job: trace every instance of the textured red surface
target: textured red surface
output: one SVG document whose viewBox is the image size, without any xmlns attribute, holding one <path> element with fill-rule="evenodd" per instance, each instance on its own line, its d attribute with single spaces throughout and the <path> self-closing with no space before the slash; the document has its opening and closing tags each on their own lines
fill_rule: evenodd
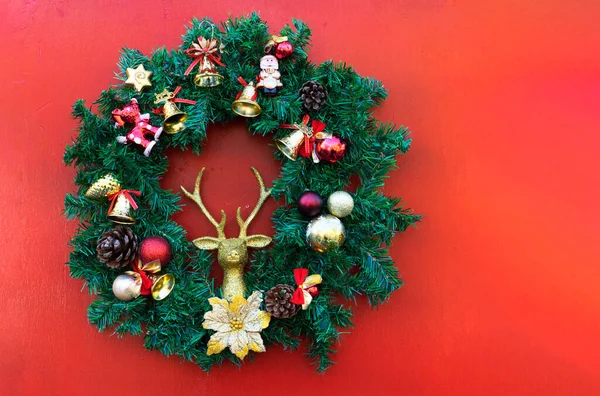
<svg viewBox="0 0 600 396">
<path fill-rule="evenodd" d="M 0 395 L 150 394 L 230 394 L 585 395 L 600 394 L 600 306 L 598 258 L 600 254 L 598 150 L 600 125 L 600 10 L 598 1 L 462 1 L 458 0 L 348 1 L 121 1 L 4 1 L 0 10 L 2 111 L 0 178 L 2 248 L 0 300 Z M 65 266 L 74 225 L 61 217 L 63 194 L 73 190 L 73 171 L 60 164 L 64 148 L 76 134 L 69 108 L 77 97 L 91 101 L 112 82 L 119 48 L 124 44 L 147 51 L 158 45 L 175 46 L 189 17 L 208 15 L 216 20 L 257 9 L 262 15 L 276 30 L 292 17 L 303 18 L 314 30 L 311 58 L 317 62 L 332 58 L 353 64 L 359 73 L 382 78 L 391 95 L 377 114 L 381 119 L 408 125 L 414 132 L 414 146 L 388 181 L 387 193 L 403 196 L 407 204 L 426 215 L 419 227 L 396 237 L 392 252 L 407 285 L 387 304 L 372 312 L 362 300 L 356 308 L 355 329 L 345 336 L 335 360 L 339 363 L 323 376 L 316 374 L 301 353 L 289 353 L 274 347 L 240 370 L 229 365 L 206 374 L 192 364 L 144 350 L 139 338 L 120 339 L 96 332 L 84 316 L 91 298 L 81 292 L 82 282 L 70 279 Z M 257 187 L 248 166 L 257 165 L 268 181 L 278 173 L 265 139 L 247 136 L 241 123 L 232 127 L 210 129 L 206 156 L 171 152 L 172 166 L 165 180 L 165 186 L 192 185 L 196 169 L 206 164 L 206 202 L 214 210 L 223 207 L 231 216 L 238 205 L 252 205 Z M 194 207 L 177 218 L 194 237 L 213 232 Z M 265 207 L 253 231 L 270 233 L 269 212 L 274 206 Z"/>
</svg>

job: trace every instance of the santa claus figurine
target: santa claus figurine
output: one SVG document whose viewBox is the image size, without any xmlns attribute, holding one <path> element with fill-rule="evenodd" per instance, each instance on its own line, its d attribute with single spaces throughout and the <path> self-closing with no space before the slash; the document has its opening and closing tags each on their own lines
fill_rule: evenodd
<svg viewBox="0 0 600 396">
<path fill-rule="evenodd" d="M 270 96 L 273 96 L 277 94 L 277 89 L 283 86 L 280 80 L 280 74 L 278 70 L 279 67 L 277 58 L 272 55 L 267 55 L 262 57 L 260 62 L 260 66 L 262 70 L 259 75 L 258 78 L 257 88 L 263 89 L 263 94 Z"/>
</svg>

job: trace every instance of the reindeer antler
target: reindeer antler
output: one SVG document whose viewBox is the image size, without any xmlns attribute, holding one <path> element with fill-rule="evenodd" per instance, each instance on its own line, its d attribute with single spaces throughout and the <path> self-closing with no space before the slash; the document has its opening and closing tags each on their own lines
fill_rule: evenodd
<svg viewBox="0 0 600 396">
<path fill-rule="evenodd" d="M 200 185 L 202 176 L 205 169 L 206 168 L 202 168 L 199 172 L 197 176 L 195 184 L 194 193 L 190 194 L 182 185 L 181 188 L 185 195 L 191 199 L 199 206 L 203 213 L 214 227 L 216 228 L 218 235 L 218 239 L 226 239 L 224 229 L 226 222 L 226 215 L 224 210 L 221 210 L 221 220 L 219 224 L 210 214 L 204 205 L 201 198 L 200 193 Z"/>
<path fill-rule="evenodd" d="M 257 203 L 255 207 L 246 220 L 244 221 L 241 216 L 241 207 L 237 208 L 236 216 L 240 229 L 239 239 L 240 238 L 246 237 L 247 229 L 249 225 L 256 215 L 260 209 L 263 204 L 269 196 L 271 192 L 271 189 L 266 189 L 262 178 L 257 169 L 251 167 L 252 170 L 259 184 L 260 188 L 260 195 Z"/>
</svg>

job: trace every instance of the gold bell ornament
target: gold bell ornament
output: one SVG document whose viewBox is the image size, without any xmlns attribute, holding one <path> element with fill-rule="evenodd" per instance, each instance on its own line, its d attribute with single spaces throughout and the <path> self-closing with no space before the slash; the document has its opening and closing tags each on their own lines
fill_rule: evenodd
<svg viewBox="0 0 600 396">
<path fill-rule="evenodd" d="M 103 176 L 91 185 L 85 193 L 85 197 L 95 199 L 102 198 L 106 197 L 117 192 L 122 189 L 120 183 L 114 175 L 109 173 Z"/>
<path fill-rule="evenodd" d="M 132 264 L 134 271 L 128 271 L 123 274 L 118 276 L 113 283 L 113 292 L 116 297 L 124 301 L 129 301 L 134 299 L 141 295 L 151 295 L 153 299 L 159 301 L 167 297 L 172 291 L 175 285 L 175 277 L 171 274 L 157 274 L 162 270 L 160 260 L 156 260 L 142 265 L 140 260 L 137 264 Z"/>
<path fill-rule="evenodd" d="M 261 108 L 256 101 L 258 95 L 257 90 L 253 82 L 247 83 L 243 78 L 239 77 L 238 81 L 245 87 L 237 94 L 236 99 L 232 104 L 232 110 L 237 114 L 241 116 L 250 118 L 258 116 L 261 112 Z"/>
<path fill-rule="evenodd" d="M 218 44 L 217 40 L 213 39 L 208 40 L 200 36 L 196 42 L 192 43 L 192 46 L 184 52 L 195 60 L 193 61 L 183 75 L 188 75 L 196 65 L 200 64 L 198 73 L 194 79 L 194 84 L 200 87 L 213 87 L 221 84 L 224 78 L 224 77 L 216 72 L 215 64 L 222 66 L 226 66 L 221 62 L 221 58 L 218 52 Z"/>
<path fill-rule="evenodd" d="M 108 196 L 108 197 L 111 202 L 108 213 L 108 218 L 112 221 L 119 224 L 135 224 L 135 220 L 131 215 L 131 210 L 136 210 L 138 206 L 131 195 L 139 196 L 142 194 L 138 191 L 132 190 L 120 190 Z"/>
<path fill-rule="evenodd" d="M 178 98 L 175 97 L 181 90 L 181 86 L 178 86 L 173 92 L 169 92 L 166 88 L 161 93 L 155 94 L 156 99 L 154 104 L 164 103 L 161 111 L 164 117 L 163 126 L 164 131 L 168 134 L 174 134 L 182 131 L 186 128 L 184 123 L 188 117 L 186 113 L 180 110 L 175 103 L 196 104 L 196 101 Z"/>
<path fill-rule="evenodd" d="M 314 120 L 309 124 L 310 116 L 304 115 L 302 123 L 292 124 L 279 124 L 280 128 L 295 130 L 289 135 L 275 141 L 277 148 L 290 160 L 295 161 L 299 155 L 306 158 L 312 158 L 314 163 L 319 163 L 320 159 L 315 150 L 316 140 L 331 138 L 332 134 L 324 131 L 326 124 L 318 120 Z"/>
<path fill-rule="evenodd" d="M 109 173 L 103 176 L 90 186 L 85 193 L 86 197 L 95 199 L 107 197 L 111 203 L 108 212 L 108 218 L 116 223 L 123 224 L 134 224 L 135 220 L 131 215 L 131 211 L 137 209 L 138 207 L 131 195 L 140 196 L 140 192 L 133 190 L 123 190 L 119 181 L 114 175 Z"/>
<path fill-rule="evenodd" d="M 148 276 L 153 283 L 151 290 L 151 294 L 153 299 L 158 301 L 162 300 L 168 296 L 174 288 L 175 284 L 175 279 L 173 275 L 168 273 L 164 274 L 150 275 Z"/>
<path fill-rule="evenodd" d="M 143 279 L 145 272 L 147 277 L 152 283 L 149 293 L 145 293 L 145 289 L 142 289 L 141 295 L 150 294 L 154 300 L 160 301 L 167 297 L 172 291 L 175 285 L 175 276 L 169 273 L 163 274 L 159 274 L 162 268 L 161 260 L 154 260 L 142 265 L 141 261 L 138 261 L 137 267 L 138 267 L 140 275 Z"/>
</svg>

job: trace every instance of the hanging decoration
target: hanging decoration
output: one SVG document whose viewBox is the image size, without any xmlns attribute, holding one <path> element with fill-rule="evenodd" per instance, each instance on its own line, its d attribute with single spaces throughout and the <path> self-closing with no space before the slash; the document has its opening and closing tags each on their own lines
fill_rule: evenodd
<svg viewBox="0 0 600 396">
<path fill-rule="evenodd" d="M 314 296 L 318 295 L 318 290 L 317 285 L 322 284 L 322 276 L 317 274 L 308 275 L 309 271 L 305 268 L 298 268 L 294 270 L 294 277 L 297 287 L 290 301 L 295 304 L 301 305 L 303 310 L 307 310 Z"/>
<path fill-rule="evenodd" d="M 112 291 L 117 298 L 124 301 L 130 301 L 140 296 L 151 296 L 154 300 L 159 301 L 167 297 L 172 291 L 175 285 L 175 277 L 171 274 L 159 274 L 162 268 L 160 261 L 156 260 L 145 264 L 139 262 L 132 264 L 133 271 L 126 271 L 124 274 L 117 276 L 113 282 Z"/>
<path fill-rule="evenodd" d="M 351 195 L 344 191 L 336 191 L 328 197 L 327 202 L 327 206 L 329 213 L 339 218 L 342 218 L 350 215 L 353 210 L 354 206 L 354 201 Z"/>
<path fill-rule="evenodd" d="M 218 54 L 219 48 L 217 40 L 213 39 L 208 40 L 201 36 L 197 39 L 198 43 L 194 42 L 190 48 L 185 51 L 187 55 L 194 59 L 185 72 L 184 75 L 188 76 L 196 65 L 200 64 L 198 72 L 194 78 L 194 84 L 200 87 L 212 87 L 220 85 L 223 81 L 224 77 L 216 72 L 215 64 L 221 66 L 225 66 L 221 61 L 221 56 Z"/>
<path fill-rule="evenodd" d="M 306 234 L 306 238 L 309 245 L 316 251 L 322 253 L 330 250 L 339 248 L 343 243 L 346 237 L 346 231 L 341 221 L 336 216 L 325 214 L 327 215 L 322 215 L 310 221 L 307 227 Z"/>
<path fill-rule="evenodd" d="M 266 311 L 273 317 L 279 319 L 286 319 L 296 315 L 301 310 L 301 305 L 294 304 L 291 300 L 294 292 L 294 287 L 286 284 L 278 284 L 267 291 L 265 298 L 265 303 Z"/>
<path fill-rule="evenodd" d="M 238 93 L 235 100 L 232 104 L 232 110 L 237 114 L 241 116 L 251 118 L 256 117 L 261 114 L 262 109 L 256 101 L 258 95 L 253 82 L 247 83 L 241 76 L 237 80 L 243 85 L 243 89 Z"/>
<path fill-rule="evenodd" d="M 350 66 L 336 62 L 312 63 L 307 55 L 311 29 L 299 20 L 274 35 L 256 13 L 215 24 L 207 18 L 193 19 L 184 36 L 183 45 L 171 51 L 161 47 L 147 55 L 130 48 L 123 48 L 117 74 L 128 78 L 102 92 L 92 108 L 79 100 L 72 113 L 80 122 L 80 133 L 66 149 L 64 162 L 75 167 L 77 188 L 65 198 L 66 216 L 79 221 L 69 262 L 71 276 L 84 279 L 95 298 L 88 310 L 89 322 L 100 329 L 142 336 L 147 348 L 178 356 L 207 370 L 228 360 L 238 365 L 250 355 L 265 352 L 272 344 L 292 349 L 305 339 L 318 372 L 329 368 L 342 333 L 351 327 L 352 308 L 338 300 L 364 295 L 374 305 L 385 302 L 402 283 L 387 251 L 393 235 L 419 220 L 419 216 L 400 206 L 399 199 L 380 194 L 387 174 L 410 145 L 409 130 L 378 121 L 371 110 L 387 96 L 381 81 L 359 76 Z M 257 188 L 241 189 L 219 203 L 218 186 L 200 191 L 203 175 L 221 184 L 240 182 L 236 180 L 222 180 L 219 167 L 198 173 L 193 190 L 166 191 L 160 183 L 167 169 L 174 169 L 168 158 L 187 148 L 201 154 L 208 127 L 233 120 L 234 114 L 244 117 L 250 133 L 275 136 L 273 152 L 283 166 L 275 180 L 266 180 L 252 167 Z M 200 237 L 173 221 L 172 215 L 193 216 L 197 205 L 203 216 L 195 219 L 212 225 L 214 232 Z M 239 235 L 225 236 L 226 213 L 235 203 Z M 344 191 L 357 174 L 362 183 L 356 195 Z M 241 159 L 231 152 L 224 152 L 233 168 L 241 166 Z M 216 263 L 223 272 L 223 281 L 210 277 Z M 213 217 L 207 208 L 223 208 L 220 215 Z M 262 226 L 264 235 L 250 228 Z"/>
<path fill-rule="evenodd" d="M 126 266 L 135 260 L 138 250 L 138 238 L 133 232 L 131 228 L 123 226 L 117 226 L 110 231 L 103 233 L 97 245 L 96 251 L 99 260 L 111 268 L 121 268 Z"/>
<path fill-rule="evenodd" d="M 137 92 L 141 92 L 145 87 L 151 87 L 150 77 L 153 75 L 153 72 L 145 70 L 144 65 L 140 64 L 135 68 L 127 68 L 126 71 L 127 78 L 124 83 L 125 85 L 134 87 Z"/>
<path fill-rule="evenodd" d="M 125 126 L 127 124 L 135 126 L 125 135 L 117 137 L 117 142 L 124 144 L 134 144 L 139 146 L 144 149 L 143 154 L 148 157 L 157 142 L 162 132 L 163 128 L 154 126 L 149 123 L 150 115 L 147 113 L 141 114 L 137 99 L 133 98 L 130 103 L 121 109 L 116 109 L 112 111 L 112 116 L 115 121 L 115 127 L 118 128 Z"/>
<path fill-rule="evenodd" d="M 175 97 L 181 91 L 181 86 L 178 86 L 173 92 L 169 92 L 166 88 L 161 93 L 155 94 L 156 99 L 153 103 L 158 104 L 163 103 L 163 105 L 158 111 L 164 116 L 163 126 L 164 130 L 167 134 L 175 134 L 182 131 L 186 128 L 184 123 L 188 117 L 186 113 L 180 110 L 175 103 L 181 103 L 193 105 L 197 103 L 196 101 L 178 98 Z"/>
<path fill-rule="evenodd" d="M 279 90 L 283 85 L 280 80 L 281 76 L 279 70 L 279 64 L 277 58 L 272 55 L 267 55 L 261 58 L 260 65 L 261 71 L 258 77 L 258 82 L 256 87 L 262 90 L 263 94 L 267 96 L 275 96 Z"/>
<path fill-rule="evenodd" d="M 254 291 L 247 300 L 242 295 L 238 294 L 229 301 L 215 297 L 208 300 L 213 309 L 204 315 L 203 328 L 215 331 L 208 342 L 206 355 L 218 354 L 227 348 L 240 359 L 244 359 L 249 351 L 260 352 L 265 352 L 265 347 L 260 332 L 270 324 L 270 315 L 266 312 L 260 310 L 263 295 L 258 291 Z"/>
<path fill-rule="evenodd" d="M 223 287 L 223 296 L 230 301 L 236 296 L 245 294 L 246 288 L 243 276 L 243 270 L 248 261 L 248 248 L 263 248 L 270 244 L 272 240 L 270 237 L 261 234 L 247 235 L 248 227 L 266 200 L 270 196 L 271 190 L 266 188 L 258 171 L 252 167 L 253 172 L 259 184 L 260 194 L 256 205 L 248 217 L 244 220 L 241 214 L 241 206 L 235 213 L 240 230 L 238 238 L 226 238 L 224 230 L 226 219 L 225 211 L 221 210 L 221 220 L 218 224 L 206 208 L 200 195 L 200 184 L 205 167 L 201 169 L 197 177 L 193 194 L 188 192 L 183 186 L 181 188 L 185 195 L 196 203 L 212 225 L 216 228 L 218 236 L 217 238 L 207 236 L 195 239 L 192 243 L 200 250 L 218 250 L 218 261 L 224 272 Z"/>
<path fill-rule="evenodd" d="M 315 192 L 311 191 L 304 191 L 299 197 L 297 201 L 297 206 L 299 213 L 306 217 L 314 217 L 320 214 L 322 210 L 324 204 L 324 200 L 320 195 Z"/>
<path fill-rule="evenodd" d="M 312 120 L 309 125 L 310 117 L 305 114 L 301 123 L 293 124 L 280 124 L 279 128 L 295 130 L 291 134 L 284 138 L 276 140 L 276 146 L 285 156 L 293 161 L 295 161 L 299 155 L 306 158 L 311 158 L 315 164 L 321 162 L 315 150 L 315 142 L 332 136 L 331 134 L 325 131 L 326 124 L 318 120 Z"/>
<path fill-rule="evenodd" d="M 293 45 L 289 41 L 287 36 L 278 36 L 272 35 L 268 41 L 265 47 L 265 54 L 275 55 L 279 59 L 283 59 L 288 57 L 293 54 Z"/>
</svg>

